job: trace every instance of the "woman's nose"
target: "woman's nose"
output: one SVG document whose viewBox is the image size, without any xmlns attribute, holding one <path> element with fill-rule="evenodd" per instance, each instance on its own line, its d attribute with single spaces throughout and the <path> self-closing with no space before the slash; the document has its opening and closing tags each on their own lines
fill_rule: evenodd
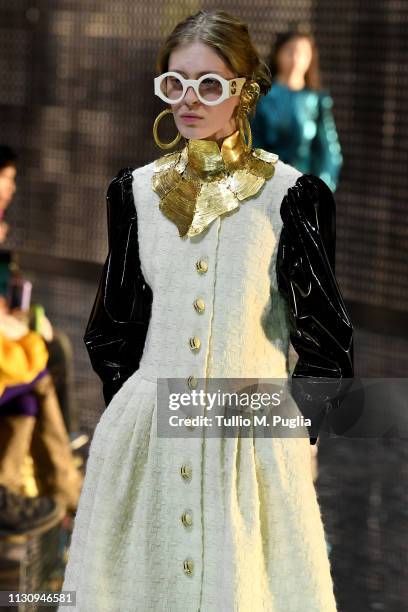
<svg viewBox="0 0 408 612">
<path fill-rule="evenodd" d="M 187 103 L 192 103 L 199 100 L 192 86 L 189 86 L 185 94 L 185 98 L 184 98 Z"/>
</svg>

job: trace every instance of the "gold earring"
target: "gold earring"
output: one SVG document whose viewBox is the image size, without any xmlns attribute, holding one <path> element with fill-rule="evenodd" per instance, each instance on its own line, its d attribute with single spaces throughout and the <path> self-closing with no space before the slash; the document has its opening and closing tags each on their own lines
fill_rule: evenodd
<svg viewBox="0 0 408 612">
<path fill-rule="evenodd" d="M 174 140 L 169 143 L 165 143 L 160 140 L 158 134 L 158 125 L 161 119 L 166 115 L 170 113 L 172 114 L 172 109 L 168 108 L 160 113 L 156 118 L 153 125 L 153 133 L 154 139 L 156 143 L 160 148 L 165 149 L 169 149 L 175 146 L 179 141 L 181 137 L 180 131 L 177 135 Z"/>
<path fill-rule="evenodd" d="M 252 134 L 250 125 L 247 114 L 238 114 L 239 132 L 243 143 L 247 151 L 251 151 L 252 147 Z"/>
<path fill-rule="evenodd" d="M 248 117 L 249 110 L 258 99 L 260 95 L 260 86 L 256 81 L 252 81 L 244 88 L 241 94 L 241 98 L 239 107 L 238 118 L 239 130 L 241 138 L 245 147 L 248 152 L 252 149 L 252 134 L 250 124 Z"/>
</svg>

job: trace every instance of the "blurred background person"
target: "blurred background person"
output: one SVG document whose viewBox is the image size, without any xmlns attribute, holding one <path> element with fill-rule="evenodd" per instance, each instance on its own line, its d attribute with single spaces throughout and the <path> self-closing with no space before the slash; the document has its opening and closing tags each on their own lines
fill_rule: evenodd
<svg viewBox="0 0 408 612">
<path fill-rule="evenodd" d="M 16 192 L 17 155 L 10 147 L 4 145 L 0 147 L 0 244 L 4 242 L 10 227 L 4 220 L 4 215 L 7 208 L 11 202 L 15 192 Z"/>
<path fill-rule="evenodd" d="M 38 408 L 38 403 L 33 392 L 36 381 L 46 374 L 46 366 L 48 354 L 44 341 L 38 333 L 27 330 L 23 323 L 8 313 L 2 302 L 0 309 L 0 534 L 15 533 L 24 533 L 55 519 L 60 511 L 55 499 L 44 496 L 28 496 L 24 494 L 22 483 L 23 464 L 29 451 Z"/>
<path fill-rule="evenodd" d="M 272 86 L 268 94 L 262 97 L 257 106 L 256 113 L 251 123 L 253 135 L 253 146 L 278 154 L 282 161 L 294 166 L 300 171 L 317 175 L 335 192 L 343 159 L 333 114 L 333 100 L 328 92 L 321 90 L 321 83 L 318 53 L 314 37 L 309 33 L 304 33 L 298 28 L 278 34 L 272 47 L 268 63 L 270 68 L 273 80 Z"/>
<path fill-rule="evenodd" d="M 50 365 L 51 348 L 57 373 L 64 374 L 68 368 L 60 368 L 61 355 L 69 362 L 72 358 L 70 352 L 65 350 L 67 342 L 61 331 L 56 334 L 42 309 L 29 313 L 31 283 L 23 278 L 10 252 L 2 250 L 0 260 L 0 531 L 21 531 L 32 528 L 55 514 L 55 505 L 38 498 L 46 495 L 52 498 L 67 511 L 75 512 L 84 476 L 77 468 Z M 10 228 L 4 219 L 4 214 L 11 202 L 16 189 L 17 155 L 9 146 L 0 146 L 0 243 L 4 241 Z M 31 454 L 36 488 L 31 501 L 27 495 L 27 485 L 24 474 L 24 464 Z M 64 385 L 70 383 L 62 375 Z"/>
<path fill-rule="evenodd" d="M 56 504 L 50 504 L 43 496 L 51 498 L 65 510 L 75 513 L 83 479 L 82 475 L 77 469 L 68 434 L 65 428 L 52 378 L 47 370 L 48 352 L 44 339 L 36 332 L 29 329 L 27 325 L 10 315 L 2 304 L 0 311 L 0 532 L 20 532 L 34 527 L 55 515 Z M 35 481 L 39 495 L 30 499 L 26 496 L 23 469 L 26 458 L 30 454 L 33 460 Z"/>
<path fill-rule="evenodd" d="M 29 314 L 31 321 L 30 325 L 40 333 L 46 342 L 49 355 L 47 366 L 53 378 L 66 427 L 73 434 L 78 432 L 78 418 L 74 390 L 74 369 L 72 344 L 67 334 L 60 329 L 55 328 L 45 314 L 45 309 L 39 304 L 33 304 Z M 5 212 L 10 205 L 17 188 L 16 184 L 18 157 L 16 152 L 10 147 L 6 145 L 0 145 L 0 300 L 4 300 L 12 278 L 21 279 L 22 275 L 15 254 L 7 250 L 1 250 L 1 246 L 10 231 L 10 226 L 5 220 Z M 28 314 L 20 308 L 13 308 L 13 316 L 26 322 Z"/>
</svg>

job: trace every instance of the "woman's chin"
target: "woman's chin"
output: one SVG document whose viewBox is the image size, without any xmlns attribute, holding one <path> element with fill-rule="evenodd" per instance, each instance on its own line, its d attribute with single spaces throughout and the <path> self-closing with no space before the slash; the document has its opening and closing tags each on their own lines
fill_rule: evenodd
<svg viewBox="0 0 408 612">
<path fill-rule="evenodd" d="M 181 127 L 180 126 L 179 131 L 184 138 L 189 139 L 200 139 L 204 137 L 203 134 L 207 133 L 206 132 L 202 127 L 200 128 L 197 126 L 192 125 L 190 126 L 185 126 L 185 125 Z"/>
</svg>

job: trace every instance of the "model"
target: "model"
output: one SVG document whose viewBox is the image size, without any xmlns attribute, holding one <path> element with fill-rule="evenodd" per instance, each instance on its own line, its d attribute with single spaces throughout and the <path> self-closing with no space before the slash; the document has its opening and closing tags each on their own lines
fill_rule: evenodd
<svg viewBox="0 0 408 612">
<path fill-rule="evenodd" d="M 293 166 L 303 173 L 309 172 L 319 177 L 335 192 L 337 188 L 343 159 L 333 111 L 333 99 L 327 90 L 322 90 L 317 46 L 313 35 L 297 29 L 278 34 L 273 45 L 268 63 L 272 78 L 272 85 L 269 91 L 259 102 L 256 109 L 256 114 L 251 124 L 254 146 L 279 154 L 280 160 Z"/>
<path fill-rule="evenodd" d="M 247 114 L 270 85 L 268 73 L 252 44 L 245 24 L 223 11 L 201 11 L 176 26 L 159 54 L 154 90 L 170 106 L 159 115 L 172 114 L 179 132 L 172 145 L 181 147 L 142 167 L 122 169 L 108 188 L 109 252 L 85 337 L 92 364 L 103 381 L 107 406 L 95 430 L 74 528 L 63 590 L 76 591 L 76 610 L 110 612 L 214 612 L 335 612 L 336 606 L 322 523 L 310 466 L 310 442 L 306 425 L 300 437 L 210 437 L 200 425 L 186 437 L 158 436 L 157 378 L 183 378 L 185 392 L 200 388 L 202 379 L 229 378 L 288 378 L 287 359 L 290 338 L 299 352 L 297 376 L 327 375 L 341 378 L 352 374 L 352 329 L 334 275 L 334 202 L 330 190 L 319 178 L 301 173 L 265 151 L 252 148 Z M 163 147 L 156 122 L 153 129 L 157 143 Z"/>
</svg>

